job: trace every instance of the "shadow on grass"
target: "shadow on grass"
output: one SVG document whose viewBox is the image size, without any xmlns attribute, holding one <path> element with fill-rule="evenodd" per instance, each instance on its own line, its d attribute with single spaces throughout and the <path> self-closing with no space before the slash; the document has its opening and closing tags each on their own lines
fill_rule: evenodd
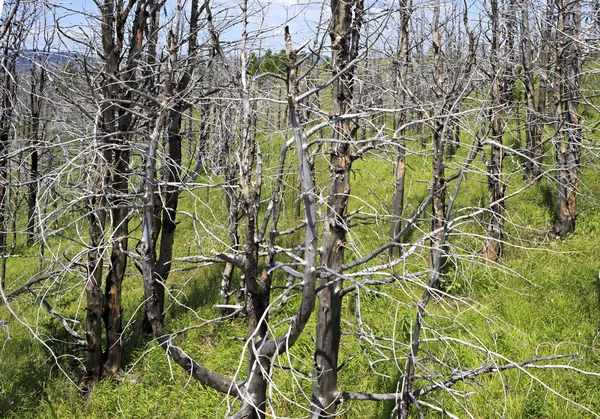
<svg viewBox="0 0 600 419">
<path fill-rule="evenodd" d="M 32 344 L 29 334 L 21 336 L 14 336 L 5 344 L 0 363 L 0 417 L 23 417 L 29 415 L 34 418 L 40 406 L 45 400 L 48 407 L 45 413 L 51 413 L 51 417 L 57 417 L 54 407 L 48 397 L 47 389 L 52 378 L 52 373 L 55 369 L 54 358 L 48 356 L 47 349 L 36 343 Z M 51 324 L 49 329 L 55 338 L 47 343 L 53 353 L 63 354 L 73 350 L 66 348 L 67 337 L 62 334 L 62 329 L 56 329 Z M 60 368 L 68 374 L 74 376 L 78 374 L 78 362 L 68 362 L 61 362 Z"/>
<path fill-rule="evenodd" d="M 401 391 L 402 376 L 399 372 L 393 379 L 387 379 L 387 380 L 382 377 L 379 380 L 379 384 L 385 393 L 393 393 Z M 380 407 L 378 410 L 379 414 L 378 415 L 379 418 L 384 419 L 391 418 L 397 415 L 397 406 L 398 402 L 395 400 L 389 400 L 384 402 L 380 402 Z"/>
<path fill-rule="evenodd" d="M 170 291 L 171 296 L 168 300 L 172 303 L 166 313 L 168 318 L 175 319 L 180 315 L 191 309 L 196 310 L 202 307 L 211 306 L 218 303 L 220 292 L 222 270 L 225 265 L 216 265 L 209 268 L 203 269 L 197 278 L 193 278 L 184 284 L 177 284 L 173 283 Z M 239 269 L 235 268 L 230 285 L 232 290 L 237 289 L 239 282 Z M 230 297 L 235 301 L 236 294 L 234 294 Z M 179 302 L 173 302 L 175 298 Z"/>
<path fill-rule="evenodd" d="M 554 191 L 547 183 L 543 183 L 539 185 L 539 189 L 541 197 L 541 204 L 547 209 L 549 213 L 554 214 L 555 208 L 555 200 Z"/>
</svg>

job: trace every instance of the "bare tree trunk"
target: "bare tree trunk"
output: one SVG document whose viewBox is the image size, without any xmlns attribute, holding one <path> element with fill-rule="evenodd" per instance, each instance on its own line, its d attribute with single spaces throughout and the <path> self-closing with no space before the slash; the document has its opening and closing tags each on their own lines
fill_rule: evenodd
<svg viewBox="0 0 600 419">
<path fill-rule="evenodd" d="M 315 365 L 313 373 L 313 382 L 312 401 L 314 410 L 313 417 L 329 417 L 335 414 L 337 403 L 337 377 L 342 297 L 340 294 L 343 284 L 341 279 L 325 275 L 319 279 L 319 286 L 324 287 L 319 294 L 319 304 L 316 331 Z M 331 271 L 337 271 L 343 264 L 347 229 L 346 221 L 348 200 L 350 195 L 351 143 L 359 126 L 346 119 L 335 124 L 333 128 L 333 142 L 330 154 L 330 186 L 326 217 L 324 221 L 322 245 L 321 264 Z M 332 21 L 330 32 L 333 54 L 332 67 L 334 75 L 345 68 L 357 56 L 363 9 L 363 0 L 343 1 L 331 0 Z M 349 69 L 333 83 L 332 102 L 332 114 L 343 115 L 351 108 L 352 98 L 353 69 Z"/>
<path fill-rule="evenodd" d="M 160 61 L 157 52 L 157 47 L 160 25 L 160 11 L 155 9 L 149 13 L 148 26 L 146 62 L 142 72 L 145 93 L 146 91 L 152 98 L 158 97 L 160 92 Z M 152 233 L 152 248 L 155 252 L 159 247 L 157 243 L 160 236 L 161 228 L 161 220 L 162 208 L 160 200 L 154 200 L 155 205 L 153 210 L 154 216 L 154 224 L 151 229 Z M 141 324 L 141 330 L 145 333 L 152 334 L 152 327 L 148 319 L 147 314 L 144 307 L 144 311 Z M 147 132 L 152 132 L 154 125 L 153 121 L 148 120 L 146 124 Z M 153 101 L 149 99 L 146 104 L 150 109 L 154 105 Z M 155 260 L 158 257 L 154 255 Z"/>
<path fill-rule="evenodd" d="M 129 199 L 128 195 L 129 141 L 133 118 L 131 109 L 137 101 L 135 94 L 138 82 L 137 77 L 140 55 L 142 50 L 148 17 L 152 14 L 152 8 L 146 1 L 131 1 L 127 7 L 122 3 L 111 0 L 106 0 L 97 4 L 102 14 L 102 27 L 101 34 L 104 66 L 99 88 L 103 100 L 99 103 L 100 111 L 95 141 L 99 150 L 95 167 L 95 195 L 90 202 L 90 250 L 88 256 L 88 281 L 86 285 L 89 351 L 86 384 L 91 388 L 97 379 L 115 372 L 121 368 L 123 357 L 121 310 L 121 291 L 126 269 L 128 236 Z M 109 269 L 106 280 L 104 301 L 101 294 L 102 282 L 103 246 L 108 205 L 112 221 L 112 247 Z M 101 353 L 101 333 L 98 329 L 98 320 L 103 319 L 106 330 L 106 351 L 103 358 L 104 364 L 98 367 L 99 352 Z M 128 18 L 135 5 L 134 20 L 131 29 L 131 40 L 127 54 L 123 57 L 124 41 Z"/>
<path fill-rule="evenodd" d="M 232 136 L 225 133 L 221 137 L 222 147 L 220 151 L 220 158 L 222 162 L 224 182 L 226 186 L 224 188 L 225 205 L 228 213 L 227 219 L 229 236 L 229 243 L 231 251 L 234 253 L 238 252 L 240 243 L 239 232 L 239 199 L 237 195 L 235 185 L 236 181 L 235 176 L 235 169 L 231 161 L 230 155 L 231 151 L 230 146 L 230 137 Z M 229 304 L 229 298 L 234 291 L 231 291 L 231 282 L 235 268 L 232 263 L 227 262 L 222 273 L 220 296 L 221 304 L 225 306 Z M 236 304 L 242 304 L 245 300 L 245 285 L 241 279 L 238 294 L 236 298 Z M 229 311 L 226 307 L 222 307 L 223 315 Z M 227 123 L 221 118 L 221 126 Z"/>
<path fill-rule="evenodd" d="M 36 65 L 31 65 L 31 72 L 30 95 L 30 110 L 31 114 L 30 127 L 29 131 L 31 144 L 30 175 L 27 198 L 28 209 L 27 213 L 28 217 L 26 229 L 27 235 L 27 244 L 31 247 L 34 243 L 36 226 L 35 221 L 37 202 L 39 174 L 38 170 L 39 158 L 41 114 L 41 97 L 45 89 L 46 72 L 45 65 L 38 70 Z M 33 53 L 38 53 L 36 48 Z"/>
<path fill-rule="evenodd" d="M 85 287 L 86 297 L 86 339 L 87 345 L 86 376 L 84 384 L 88 392 L 101 377 L 103 356 L 102 349 L 102 326 L 103 304 L 102 282 L 104 229 L 106 221 L 106 204 L 103 191 L 108 180 L 105 162 L 110 161 L 111 154 L 107 148 L 102 146 L 103 142 L 100 134 L 96 138 L 97 153 L 92 175 L 95 179 L 94 188 L 94 195 L 89 204 L 90 236 L 87 266 L 87 279 Z M 102 133 L 102 123 L 97 129 Z"/>
<path fill-rule="evenodd" d="M 557 193 L 555 217 L 554 225 L 551 232 L 558 237 L 562 237 L 574 231 L 577 212 L 577 203 L 579 168 L 580 164 L 581 129 L 579 122 L 578 105 L 577 97 L 579 88 L 579 79 L 581 72 L 580 48 L 577 43 L 581 24 L 581 6 L 578 1 L 567 4 L 566 0 L 557 0 L 558 11 L 557 34 L 557 61 L 555 73 L 556 77 L 554 94 L 556 110 L 556 138 L 557 168 Z"/>
<path fill-rule="evenodd" d="M 246 70 L 247 8 L 247 0 L 242 4 L 243 22 L 241 57 L 241 83 L 242 113 L 243 114 L 240 171 L 241 204 L 246 218 L 246 230 L 244 247 L 245 259 L 243 268 L 246 288 L 245 301 L 247 320 L 247 336 L 249 341 L 246 396 L 245 404 L 250 405 L 248 419 L 261 419 L 265 417 L 266 411 L 266 395 L 267 383 L 266 370 L 269 366 L 265 359 L 259 356 L 259 352 L 262 341 L 266 338 L 268 317 L 267 312 L 270 295 L 270 275 L 259 276 L 259 252 L 258 215 L 262 182 L 262 165 L 259 147 L 253 134 L 253 125 L 254 121 L 250 101 L 250 93 Z M 253 170 L 256 164 L 254 176 Z"/>
<path fill-rule="evenodd" d="M 542 136 L 544 127 L 547 119 L 546 112 L 548 97 L 548 88 L 550 77 L 550 66 L 549 64 L 552 27 L 551 26 L 553 19 L 553 4 L 555 0 L 547 0 L 545 19 L 543 25 L 539 58 L 539 78 L 538 95 L 536 109 L 536 113 L 537 119 L 536 123 L 538 127 L 535 131 L 535 137 L 532 138 L 532 153 L 531 153 L 535 168 L 542 174 L 542 161 L 543 157 Z"/>
<path fill-rule="evenodd" d="M 238 389 L 241 384 L 208 369 L 194 360 L 173 342 L 172 337 L 165 329 L 157 297 L 155 293 L 157 287 L 153 282 L 157 280 L 155 273 L 156 264 L 152 229 L 156 227 L 154 211 L 156 195 L 155 191 L 156 157 L 160 133 L 167 118 L 168 108 L 168 98 L 162 102 L 153 131 L 149 137 L 144 168 L 145 202 L 142 225 L 141 252 L 142 260 L 141 265 L 144 284 L 145 301 L 144 306 L 155 336 L 160 347 L 179 365 L 196 380 L 222 393 L 237 397 L 241 395 Z"/>
<path fill-rule="evenodd" d="M 529 7 L 528 0 L 521 0 L 521 12 L 522 18 L 521 25 L 522 33 L 521 50 L 524 78 L 525 97 L 526 109 L 526 124 L 525 128 L 526 140 L 525 154 L 527 158 L 525 165 L 524 178 L 526 182 L 539 181 L 541 173 L 541 169 L 539 159 L 537 155 L 536 149 L 540 147 L 541 135 L 540 131 L 541 126 L 537 112 L 535 101 L 535 77 L 533 67 L 531 36 L 529 21 Z"/>
<path fill-rule="evenodd" d="M 406 360 L 402 383 L 401 395 L 398 408 L 400 418 L 404 419 L 408 418 L 412 397 L 413 384 L 416 368 L 416 362 L 419 349 L 421 325 L 424 310 L 429 300 L 432 290 L 439 287 L 440 274 L 446 266 L 445 244 L 446 230 L 446 182 L 444 166 L 444 141 L 443 136 L 444 124 L 437 114 L 433 120 L 432 135 L 433 150 L 432 167 L 432 188 L 431 195 L 432 199 L 431 246 L 429 257 L 429 271 L 427 285 L 422 300 L 417 309 L 417 317 L 411 339 L 411 348 Z M 441 47 L 442 36 L 440 30 L 440 0 L 435 0 L 433 12 L 433 25 L 432 42 L 434 67 L 435 89 L 436 98 L 441 101 L 444 97 L 444 65 Z M 444 112 L 445 104 L 439 112 Z"/>
<path fill-rule="evenodd" d="M 276 125 L 277 130 L 281 130 L 282 127 L 285 122 L 286 115 L 285 111 L 286 107 L 286 105 L 277 104 L 277 108 Z M 277 92 L 277 99 L 278 101 L 282 99 L 282 88 L 283 87 L 279 86 Z"/>
<path fill-rule="evenodd" d="M 16 55 L 10 53 L 7 42 L 3 52 L 2 67 L 0 74 L 2 74 L 2 100 L 0 116 L 0 257 L 2 257 L 2 263 L 0 275 L 0 286 L 4 287 L 5 273 L 5 256 L 8 250 L 7 245 L 7 239 L 8 229 L 6 217 L 7 205 L 8 200 L 7 193 L 7 189 L 9 170 L 9 162 L 7 155 L 10 147 L 11 127 L 15 95 L 15 90 L 14 77 L 16 77 L 15 68 Z"/>
<path fill-rule="evenodd" d="M 394 136 L 396 137 L 397 145 L 394 191 L 392 203 L 392 208 L 390 234 L 390 238 L 392 241 L 401 239 L 397 237 L 401 229 L 401 225 L 404 205 L 404 196 L 406 165 L 406 150 L 405 131 L 404 126 L 406 122 L 406 110 L 402 108 L 399 112 L 395 113 L 394 124 Z M 400 7 L 401 23 L 398 50 L 398 66 L 396 76 L 397 102 L 397 106 L 401 107 L 405 107 L 407 98 L 406 89 L 409 61 L 409 24 L 412 11 L 412 0 L 402 0 Z M 399 254 L 400 247 L 392 247 L 390 250 L 392 256 Z"/>
<path fill-rule="evenodd" d="M 505 186 L 502 179 L 502 168 L 503 156 L 502 141 L 503 131 L 501 114 L 503 97 L 501 85 L 503 80 L 503 74 L 500 61 L 501 48 L 500 33 L 500 14 L 497 0 L 490 0 L 491 13 L 490 17 L 492 26 L 491 65 L 492 88 L 491 131 L 491 153 L 490 160 L 486 162 L 488 173 L 488 197 L 490 216 L 484 252 L 484 257 L 489 260 L 494 261 L 498 260 L 501 255 L 504 223 L 504 194 Z"/>
<path fill-rule="evenodd" d="M 117 5 L 115 26 L 117 35 L 111 42 L 107 39 L 112 34 L 105 34 L 103 29 L 103 45 L 106 55 L 111 57 L 108 61 L 106 74 L 120 74 L 126 87 L 117 90 L 113 87 L 107 87 L 112 94 L 110 98 L 117 101 L 124 99 L 119 106 L 115 104 L 113 115 L 117 115 L 118 126 L 110 125 L 111 132 L 116 134 L 109 140 L 112 153 L 112 161 L 110 187 L 111 195 L 115 197 L 109 200 L 112 219 L 112 247 L 109 272 L 106 276 L 104 318 L 107 338 L 106 355 L 102 375 L 113 374 L 121 368 L 124 356 L 123 350 L 121 310 L 122 284 L 126 271 L 129 228 L 128 224 L 129 218 L 128 177 L 130 154 L 128 142 L 132 125 L 132 114 L 130 110 L 136 101 L 133 90 L 138 86 L 138 68 L 149 16 L 145 2 L 139 1 L 136 6 L 125 70 L 119 73 L 119 62 L 122 58 L 110 49 L 122 50 L 124 43 L 124 27 L 127 16 L 122 9 L 122 5 Z"/>
<path fill-rule="evenodd" d="M 165 82 L 167 94 L 173 97 L 168 114 L 167 130 L 168 156 L 165 165 L 165 189 L 164 206 L 162 210 L 162 226 L 155 226 L 161 231 L 158 255 L 154 274 L 159 279 L 152 283 L 156 288 L 153 293 L 158 299 L 160 311 L 164 317 L 166 282 L 170 273 L 176 226 L 177 207 L 181 189 L 182 153 L 182 137 L 181 133 L 183 116 L 189 105 L 180 98 L 185 90 L 189 87 L 192 77 L 192 70 L 186 69 L 179 80 L 175 80 L 174 66 L 179 54 L 179 26 L 181 22 L 182 5 L 178 0 L 174 28 L 169 31 L 168 40 L 170 56 L 169 61 L 170 70 L 166 76 L 169 80 Z M 191 4 L 188 47 L 188 59 L 194 61 L 197 47 L 197 30 L 199 14 L 199 0 L 193 0 Z M 146 318 L 143 323 L 148 325 Z"/>
<path fill-rule="evenodd" d="M 110 267 L 106 279 L 104 317 L 107 341 L 106 352 L 106 358 L 102 374 L 107 375 L 113 374 L 120 369 L 123 361 L 123 343 L 121 339 L 122 328 L 121 313 L 121 305 L 122 283 L 125 275 L 127 258 L 126 254 L 128 242 L 128 210 L 126 197 L 128 190 L 127 172 L 129 163 L 129 152 L 122 141 L 118 149 L 113 150 L 115 165 L 113 171 L 112 186 L 113 194 L 120 197 L 111 202 L 112 222 L 113 231 L 112 236 L 113 246 L 110 258 Z"/>
<path fill-rule="evenodd" d="M 95 180 L 94 189 L 95 194 L 90 203 L 90 240 L 88 258 L 88 277 L 86 285 L 87 308 L 86 335 L 88 347 L 88 356 L 86 370 L 86 385 L 90 390 L 97 380 L 104 376 L 103 366 L 101 322 L 104 318 L 107 332 L 107 342 L 117 343 L 115 347 L 108 346 L 107 356 L 110 350 L 110 360 L 107 366 L 114 366 L 115 361 L 120 362 L 122 357 L 119 343 L 120 333 L 120 288 L 119 275 L 125 270 L 121 263 L 124 257 L 120 255 L 121 249 L 119 242 L 121 238 L 122 230 L 117 222 L 121 215 L 113 208 L 113 253 L 111 257 L 111 267 L 107 276 L 106 297 L 111 302 L 103 301 L 102 289 L 103 247 L 106 221 L 107 191 L 111 184 L 111 180 L 118 180 L 119 172 L 112 174 L 109 166 L 113 161 L 113 152 L 115 147 L 112 141 L 122 144 L 118 137 L 114 137 L 116 128 L 115 123 L 119 118 L 118 106 L 112 101 L 119 97 L 119 88 L 106 79 L 101 87 L 105 100 L 100 105 L 100 113 L 97 125 L 96 145 L 98 149 L 94 171 Z M 105 74 L 119 76 L 119 67 L 120 53 L 123 47 L 124 21 L 128 17 L 120 14 L 112 0 L 105 0 L 99 7 L 102 14 L 102 44 L 105 54 Z"/>
<path fill-rule="evenodd" d="M 201 173 L 205 174 L 208 163 L 209 143 L 212 128 L 210 124 L 211 118 L 212 107 L 210 103 L 205 103 L 200 106 L 199 138 L 198 161 L 195 175 Z"/>
<path fill-rule="evenodd" d="M 445 145 L 444 130 L 444 123 L 439 116 L 433 120 L 433 131 L 432 140 L 433 146 L 432 175 L 433 179 L 432 188 L 432 219 L 431 230 L 433 233 L 431 241 L 431 248 L 429 265 L 432 270 L 435 265 L 439 265 L 439 271 L 443 271 L 446 264 L 445 247 L 442 245 L 444 241 L 444 227 L 446 220 L 446 186 L 444 158 Z M 442 36 L 439 23 L 440 17 L 440 1 L 436 0 L 434 4 L 433 36 L 434 72 L 436 87 L 435 91 L 436 95 L 439 99 L 443 99 L 444 95 L 443 89 L 444 81 L 444 58 L 441 49 L 441 44 Z M 437 280 L 432 282 L 434 287 L 438 286 Z M 443 114 L 445 110 L 445 106 L 439 111 Z"/>
<path fill-rule="evenodd" d="M 239 227 L 238 216 L 238 201 L 233 184 L 234 180 L 227 163 L 225 170 L 225 182 L 227 185 L 224 192 L 226 205 L 228 212 L 228 225 L 230 244 L 231 248 L 234 253 L 239 249 L 239 236 L 238 231 Z M 231 282 L 235 267 L 231 262 L 227 262 L 222 273 L 220 296 L 221 304 L 225 306 L 229 305 L 229 298 L 231 295 Z M 244 285 L 241 283 L 237 302 L 243 301 L 245 297 L 243 291 Z M 222 314 L 226 314 L 229 310 L 225 307 L 222 307 Z M 228 142 L 227 138 L 224 142 Z M 229 154 L 229 149 L 226 153 Z"/>
<path fill-rule="evenodd" d="M 182 112 L 181 106 L 177 106 L 169 111 L 169 120 L 167 128 L 168 156 L 165 166 L 165 180 L 166 184 L 165 201 L 162 211 L 162 223 L 159 252 L 156 267 L 156 274 L 162 283 L 157 290 L 157 294 L 159 301 L 160 310 L 164 315 L 165 299 L 165 286 L 170 272 L 176 226 L 176 221 L 178 201 L 180 192 L 181 174 L 182 152 L 181 141 L 182 143 L 181 133 Z"/>
</svg>

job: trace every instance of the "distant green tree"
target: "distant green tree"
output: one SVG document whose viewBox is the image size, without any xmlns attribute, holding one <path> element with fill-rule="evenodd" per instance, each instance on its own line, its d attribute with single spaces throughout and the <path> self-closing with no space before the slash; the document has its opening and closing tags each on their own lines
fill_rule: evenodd
<svg viewBox="0 0 600 419">
<path fill-rule="evenodd" d="M 248 73 L 252 76 L 262 73 L 272 73 L 283 77 L 286 73 L 286 64 L 287 60 L 285 50 L 282 50 L 275 54 L 268 48 L 262 57 L 253 52 L 251 53 L 248 60 Z"/>
</svg>

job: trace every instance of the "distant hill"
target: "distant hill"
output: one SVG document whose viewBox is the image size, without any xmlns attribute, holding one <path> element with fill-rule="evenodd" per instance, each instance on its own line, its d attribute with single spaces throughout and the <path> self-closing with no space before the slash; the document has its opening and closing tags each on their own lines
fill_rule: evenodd
<svg viewBox="0 0 600 419">
<path fill-rule="evenodd" d="M 17 59 L 16 65 L 18 69 L 28 69 L 33 62 L 57 65 L 59 66 L 63 66 L 70 62 L 76 61 L 78 54 L 73 52 L 53 51 L 55 52 L 43 52 L 31 50 L 25 50 L 20 52 L 19 56 Z"/>
</svg>

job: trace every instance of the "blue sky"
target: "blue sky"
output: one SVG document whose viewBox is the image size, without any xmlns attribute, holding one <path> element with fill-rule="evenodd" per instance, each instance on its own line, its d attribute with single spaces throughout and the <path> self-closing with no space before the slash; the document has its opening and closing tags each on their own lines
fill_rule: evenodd
<svg viewBox="0 0 600 419">
<path fill-rule="evenodd" d="M 321 21 L 320 34 L 326 45 L 330 42 L 326 33 L 326 27 L 330 14 L 328 0 L 249 0 L 250 19 L 249 28 L 251 35 L 260 31 L 260 36 L 248 45 L 248 49 L 255 51 L 269 49 L 276 51 L 284 48 L 283 35 L 283 28 L 289 24 L 295 46 L 308 41 L 313 45 L 319 21 Z M 90 39 L 93 35 L 93 28 L 98 26 L 98 9 L 93 0 L 54 0 L 61 28 L 76 39 Z M 242 27 L 240 21 L 241 12 L 238 1 L 230 0 L 212 0 L 211 5 L 215 22 L 219 26 L 236 18 L 238 23 L 223 30 L 220 37 L 223 42 L 232 42 L 240 40 Z M 383 12 L 391 7 L 398 8 L 398 0 L 366 0 L 366 7 L 373 16 Z M 394 44 L 393 39 L 395 35 L 393 20 L 397 18 L 397 13 L 393 13 L 390 21 L 379 16 L 378 23 L 387 22 L 383 38 L 391 37 L 390 42 Z M 421 19 L 429 16 L 433 2 L 429 0 L 415 0 L 415 4 L 422 8 L 421 12 L 415 13 L 415 19 L 421 13 Z M 467 0 L 471 14 L 475 20 L 481 12 L 482 2 L 475 0 Z M 79 50 L 83 48 L 75 42 L 63 39 L 64 45 L 57 44 L 58 49 Z M 167 0 L 167 15 L 171 17 L 177 0 Z M 462 7 L 462 1 L 450 0 L 446 7 L 453 3 L 459 3 Z M 182 0 L 188 9 L 192 0 Z M 161 20 L 166 22 L 164 15 Z"/>
<path fill-rule="evenodd" d="M 278 0 L 262 1 L 250 0 L 249 9 L 252 13 L 249 22 L 249 31 L 261 31 L 260 41 L 256 41 L 248 48 L 255 49 L 267 49 L 278 50 L 284 48 L 283 37 L 283 29 L 285 25 L 289 25 L 295 44 L 301 44 L 307 39 L 314 39 L 322 9 L 324 13 L 322 24 L 326 23 L 330 14 L 328 6 L 322 7 L 322 2 L 302 0 Z M 85 35 L 81 31 L 90 33 L 90 25 L 95 23 L 91 17 L 97 14 L 97 7 L 92 0 L 60 0 L 55 4 L 61 4 L 60 19 L 61 27 L 65 28 L 76 37 Z M 241 11 L 238 2 L 230 0 L 215 0 L 211 3 L 215 23 L 222 22 L 241 15 Z M 227 29 L 220 35 L 223 42 L 239 40 L 242 28 L 241 23 Z M 176 0 L 167 0 L 167 10 L 172 11 L 176 3 Z M 182 0 L 189 8 L 190 0 Z M 86 15 L 90 17 L 86 19 Z"/>
</svg>

